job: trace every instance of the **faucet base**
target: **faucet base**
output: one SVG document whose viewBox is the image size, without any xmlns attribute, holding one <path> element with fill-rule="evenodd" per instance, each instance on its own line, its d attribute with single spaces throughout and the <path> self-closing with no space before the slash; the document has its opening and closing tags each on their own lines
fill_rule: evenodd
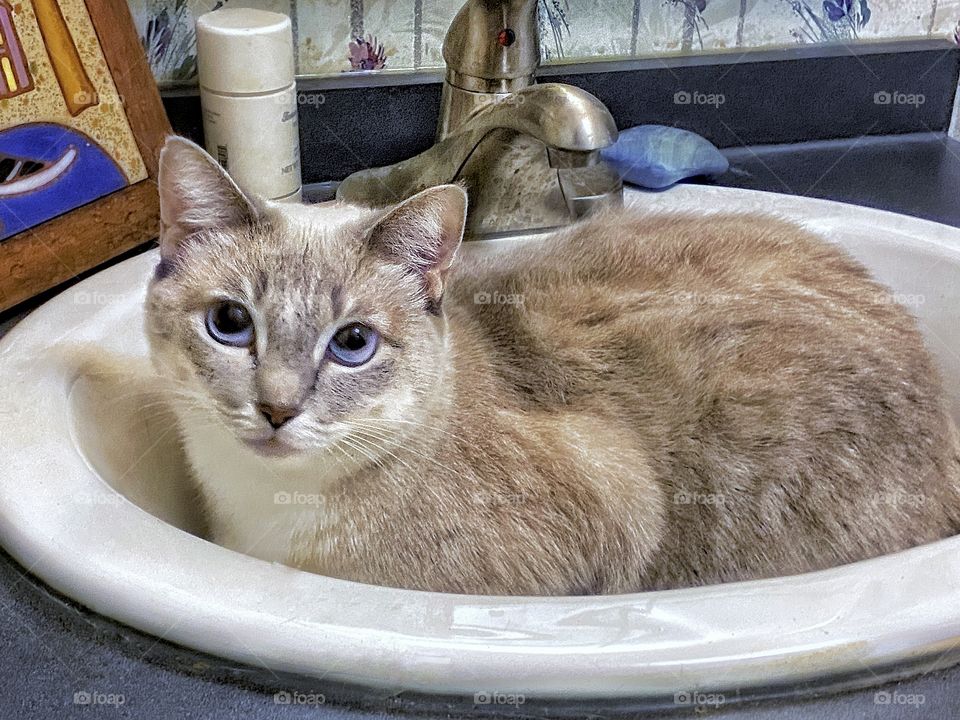
<svg viewBox="0 0 960 720">
<path fill-rule="evenodd" d="M 467 228 L 470 237 L 481 237 L 496 234 L 528 232 L 566 226 L 601 206 L 622 204 L 622 185 L 618 176 L 603 163 L 583 168 L 564 169 L 551 167 L 548 149 L 544 144 L 529 136 L 506 130 L 497 130 L 488 135 L 467 160 L 457 178 L 465 183 L 473 205 Z"/>
<path fill-rule="evenodd" d="M 423 154 L 392 166 L 362 171 L 346 179 L 338 188 L 337 199 L 370 206 L 385 206 L 399 202 L 432 185 L 460 181 L 466 186 L 471 204 L 466 230 L 466 240 L 498 235 L 533 232 L 562 227 L 602 207 L 622 205 L 622 183 L 619 176 L 604 161 L 591 161 L 580 167 L 569 167 L 557 163 L 544 144 L 530 136 L 506 129 L 496 129 L 485 136 L 459 168 L 446 163 L 442 143 Z"/>
</svg>

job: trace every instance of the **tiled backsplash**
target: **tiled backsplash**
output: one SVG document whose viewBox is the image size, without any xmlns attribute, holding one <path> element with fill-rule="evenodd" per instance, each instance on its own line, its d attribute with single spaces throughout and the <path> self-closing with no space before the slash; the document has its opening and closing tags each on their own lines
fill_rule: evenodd
<svg viewBox="0 0 960 720">
<path fill-rule="evenodd" d="M 953 37 L 960 17 L 960 0 L 540 0 L 542 50 L 546 62 L 563 62 L 775 48 L 799 44 L 846 43 L 929 37 Z M 195 41 L 192 22 L 197 15 L 214 8 L 251 6 L 287 13 L 293 18 L 298 53 L 298 73 L 302 76 L 326 76 L 359 71 L 411 71 L 442 67 L 441 46 L 446 29 L 464 0 L 189 0 L 128 0 L 158 79 L 163 85 L 192 83 L 195 75 Z"/>
</svg>

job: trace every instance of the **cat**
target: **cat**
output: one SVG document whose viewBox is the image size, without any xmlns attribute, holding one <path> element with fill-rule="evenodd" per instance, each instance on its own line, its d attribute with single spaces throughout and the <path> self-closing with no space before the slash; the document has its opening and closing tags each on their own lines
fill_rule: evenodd
<svg viewBox="0 0 960 720">
<path fill-rule="evenodd" d="M 386 210 L 333 202 L 312 206 L 273 203 L 247 197 L 201 148 L 173 137 L 163 149 L 159 179 L 162 225 L 159 260 L 144 309 L 152 359 L 167 389 L 215 542 L 235 550 L 323 575 L 401 588 L 470 594 L 527 595 L 613 594 L 795 574 L 876 556 L 949 536 L 960 527 L 960 439 L 915 321 L 865 269 L 839 248 L 786 221 L 759 215 L 653 215 L 610 210 L 548 235 L 481 253 L 460 252 L 468 197 L 456 184 L 430 188 Z"/>
</svg>

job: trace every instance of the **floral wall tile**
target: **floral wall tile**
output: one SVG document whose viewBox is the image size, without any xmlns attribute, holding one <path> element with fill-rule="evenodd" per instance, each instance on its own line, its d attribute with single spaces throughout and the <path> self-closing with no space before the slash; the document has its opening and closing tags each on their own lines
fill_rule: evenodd
<svg viewBox="0 0 960 720">
<path fill-rule="evenodd" d="M 686 3 L 684 38 L 684 49 L 689 52 L 726 50 L 737 48 L 740 41 L 742 12 L 748 10 L 757 0 L 746 2 L 742 0 L 692 0 Z"/>
<path fill-rule="evenodd" d="M 739 46 L 745 49 L 790 44 L 797 42 L 791 34 L 791 29 L 798 21 L 791 4 L 782 0 L 763 0 L 747 8 L 741 16 L 739 30 Z"/>
<path fill-rule="evenodd" d="M 848 13 L 851 20 L 855 22 L 869 16 L 869 21 L 863 24 L 858 34 L 859 39 L 865 40 L 878 39 L 925 37 L 930 29 L 928 16 L 932 6 L 931 0 L 869 0 L 869 4 L 864 0 L 854 0 L 852 12 Z M 844 0 L 832 0 L 838 4 L 838 12 L 844 12 Z M 856 12 L 858 4 L 862 6 L 858 16 Z"/>
<path fill-rule="evenodd" d="M 415 15 L 419 10 L 419 22 L 420 34 L 419 47 L 415 46 L 414 51 L 415 67 L 420 68 L 440 68 L 444 66 L 442 55 L 442 46 L 448 28 L 456 14 L 463 5 L 463 0 L 418 0 L 415 9 Z"/>
<path fill-rule="evenodd" d="M 930 35 L 936 37 L 955 39 L 960 21 L 960 0 L 934 0 L 930 8 L 924 15 L 924 22 Z"/>
<path fill-rule="evenodd" d="M 960 19 L 960 0 L 538 0 L 541 45 L 545 62 L 576 62 L 635 56 L 641 57 L 737 50 L 741 51 L 804 44 L 844 43 L 937 36 L 952 37 Z M 155 73 L 162 85 L 193 81 L 196 57 L 193 21 L 198 13 L 220 6 L 254 6 L 288 13 L 293 17 L 297 46 L 298 70 L 301 75 L 333 75 L 354 71 L 408 71 L 443 67 L 441 47 L 446 30 L 464 0 L 128 0 Z"/>
<path fill-rule="evenodd" d="M 936 0 L 766 0 L 757 3 L 744 14 L 742 45 L 747 48 L 784 45 L 793 42 L 803 44 L 853 43 L 863 41 L 927 37 L 930 31 L 931 13 L 935 8 Z"/>
<path fill-rule="evenodd" d="M 632 55 L 633 24 L 635 0 L 581 0 L 573 2 L 566 0 L 540 0 L 540 30 L 541 52 L 546 62 L 557 62 L 594 57 L 628 57 Z"/>
<path fill-rule="evenodd" d="M 684 26 L 687 13 L 686 6 L 678 0 L 636 0 L 634 14 L 636 27 L 635 56 L 646 56 L 679 52 L 683 49 Z"/>
<path fill-rule="evenodd" d="M 353 0 L 354 5 L 362 5 L 363 23 L 363 36 L 368 43 L 372 41 L 377 45 L 377 55 L 383 59 L 383 67 L 376 69 L 399 70 L 414 70 L 414 54 L 415 4 L 414 0 Z"/>
<path fill-rule="evenodd" d="M 855 42 L 866 36 L 878 37 L 875 27 L 882 23 L 878 20 L 869 0 L 824 0 L 822 4 L 804 1 L 792 4 L 792 8 L 800 23 L 792 33 L 800 43 L 848 43 Z"/>
<path fill-rule="evenodd" d="M 325 75 L 338 74 L 351 68 L 349 44 L 354 40 L 354 30 L 363 31 L 362 24 L 357 24 L 357 15 L 351 12 L 351 0 L 296 0 L 295 10 L 298 41 L 298 69 L 302 75 Z"/>
</svg>

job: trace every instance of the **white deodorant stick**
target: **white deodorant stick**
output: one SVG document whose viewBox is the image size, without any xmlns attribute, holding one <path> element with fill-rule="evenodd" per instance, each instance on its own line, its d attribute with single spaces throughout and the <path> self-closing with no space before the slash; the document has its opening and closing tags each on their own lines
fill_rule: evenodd
<svg viewBox="0 0 960 720">
<path fill-rule="evenodd" d="M 292 30 L 290 18 L 283 14 L 248 8 L 225 8 L 203 14 L 196 21 L 198 68 L 206 149 L 224 167 L 240 188 L 249 193 L 280 201 L 298 201 L 301 197 L 301 176 Z"/>
</svg>

